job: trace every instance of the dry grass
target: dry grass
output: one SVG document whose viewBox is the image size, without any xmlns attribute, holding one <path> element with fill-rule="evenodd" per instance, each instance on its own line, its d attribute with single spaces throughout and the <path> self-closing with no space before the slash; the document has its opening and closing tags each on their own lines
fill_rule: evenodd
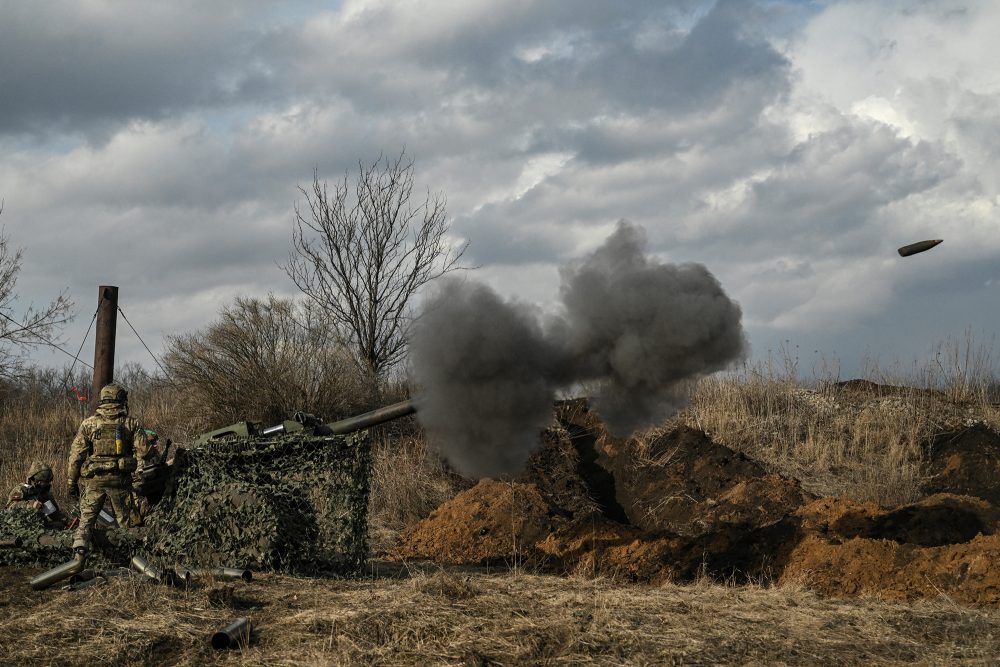
<svg viewBox="0 0 1000 667">
<path fill-rule="evenodd" d="M 345 665 L 682 664 L 991 664 L 1000 650 L 1000 611 L 960 608 L 945 599 L 913 605 L 888 604 L 873 600 L 843 601 L 819 598 L 798 588 L 733 588 L 705 584 L 656 588 L 616 585 L 608 581 L 527 575 L 451 572 L 417 573 L 410 579 L 316 580 L 262 574 L 251 583 L 237 585 L 228 607 L 211 604 L 211 583 L 183 592 L 115 578 L 106 586 L 72 593 L 59 591 L 31 592 L 25 583 L 29 572 L 2 569 L 4 622 L 0 629 L 0 652 L 10 664 L 200 665 L 204 664 Z M 245 650 L 214 652 L 208 643 L 213 632 L 240 615 L 252 617 L 255 627 L 252 643 Z"/>
<path fill-rule="evenodd" d="M 1000 399 L 991 349 L 977 345 L 969 337 L 964 344 L 952 343 L 938 346 L 938 353 L 928 365 L 908 371 L 886 371 L 871 363 L 864 374 L 869 382 L 891 386 L 892 390 L 875 393 L 842 388 L 828 375 L 802 383 L 794 358 L 784 355 L 780 363 L 768 362 L 743 367 L 739 372 L 707 378 L 694 385 L 691 403 L 679 419 L 710 434 L 713 439 L 759 460 L 773 470 L 801 480 L 805 488 L 821 495 L 841 495 L 890 506 L 915 500 L 919 495 L 927 444 L 933 436 L 979 421 L 1000 430 Z"/>
<path fill-rule="evenodd" d="M 469 485 L 449 471 L 441 459 L 430 450 L 422 438 L 412 435 L 388 437 L 377 430 L 374 446 L 369 511 L 369 528 L 370 548 L 376 553 L 384 553 L 397 546 L 400 534 L 426 516 L 441 504 L 455 496 L 459 490 Z"/>
</svg>

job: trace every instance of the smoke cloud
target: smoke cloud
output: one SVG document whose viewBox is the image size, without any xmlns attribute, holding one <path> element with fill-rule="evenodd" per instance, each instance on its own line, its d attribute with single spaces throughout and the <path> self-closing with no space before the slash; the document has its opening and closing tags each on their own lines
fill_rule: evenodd
<svg viewBox="0 0 1000 667">
<path fill-rule="evenodd" d="M 459 472 L 473 478 L 517 473 L 539 441 L 538 434 L 552 419 L 552 402 L 558 390 L 583 383 L 596 388 L 594 407 L 613 431 L 622 435 L 670 416 L 685 403 L 684 381 L 725 368 L 745 355 L 746 345 L 739 306 L 729 298 L 713 275 L 702 264 L 663 264 L 645 254 L 644 230 L 623 221 L 601 247 L 588 257 L 561 270 L 560 311 L 547 316 L 528 304 L 504 300 L 487 286 L 473 281 L 446 280 L 429 300 L 411 338 L 411 371 L 423 394 L 418 415 L 433 443 Z"/>
</svg>

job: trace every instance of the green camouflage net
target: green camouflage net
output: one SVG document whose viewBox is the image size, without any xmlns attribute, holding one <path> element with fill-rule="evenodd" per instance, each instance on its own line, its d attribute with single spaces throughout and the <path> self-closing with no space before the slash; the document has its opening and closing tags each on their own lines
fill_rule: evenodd
<svg viewBox="0 0 1000 667">
<path fill-rule="evenodd" d="M 284 435 L 272 438 L 236 438 L 178 452 L 166 494 L 150 513 L 143 529 L 94 529 L 91 565 L 127 565 L 132 556 L 139 553 L 158 565 L 197 568 L 220 565 L 301 573 L 346 575 L 358 572 L 367 555 L 367 511 L 372 451 L 366 431 L 341 436 Z M 72 532 L 47 529 L 35 509 L 14 508 L 0 511 L 0 538 L 21 538 L 21 548 L 0 548 L 0 565 L 55 566 L 71 558 Z"/>
<path fill-rule="evenodd" d="M 221 565 L 309 573 L 348 574 L 358 571 L 367 554 L 367 521 L 371 452 L 366 431 L 344 436 L 286 435 L 268 439 L 240 438 L 216 442 L 202 448 L 184 450 L 175 463 L 173 488 L 148 518 L 144 546 L 147 554 L 162 562 L 175 562 L 191 567 Z"/>
<path fill-rule="evenodd" d="M 68 560 L 72 555 L 73 531 L 53 529 L 47 526 L 44 520 L 36 510 L 22 507 L 13 507 L 0 511 L 0 540 L 18 538 L 22 546 L 16 547 L 0 548 L 0 565 L 39 566 L 55 566 Z M 109 566 L 128 562 L 141 539 L 139 530 L 109 530 L 99 529 L 94 531 L 93 539 L 94 545 L 90 561 L 95 566 Z"/>
</svg>

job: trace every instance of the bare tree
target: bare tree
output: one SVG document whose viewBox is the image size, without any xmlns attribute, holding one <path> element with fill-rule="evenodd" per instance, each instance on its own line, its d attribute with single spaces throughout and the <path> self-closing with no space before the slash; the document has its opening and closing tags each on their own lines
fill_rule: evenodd
<svg viewBox="0 0 1000 667">
<path fill-rule="evenodd" d="M 283 268 L 299 289 L 324 309 L 357 357 L 356 361 L 377 386 L 381 377 L 405 356 L 409 324 L 412 320 L 411 299 L 424 284 L 446 273 L 462 268 L 458 263 L 466 247 L 453 248 L 445 238 L 449 229 L 444 195 L 428 192 L 423 201 L 413 205 L 413 162 L 403 150 L 395 161 L 381 156 L 371 164 L 360 163 L 357 177 L 352 180 L 349 172 L 329 190 L 315 171 L 311 189 L 299 188 L 306 200 L 305 210 L 296 205 L 293 232 L 294 249 Z"/>
<path fill-rule="evenodd" d="M 9 237 L 5 230 L 0 229 L 0 376 L 10 378 L 19 376 L 24 372 L 25 355 L 29 350 L 42 345 L 58 345 L 56 338 L 62 327 L 72 319 L 71 309 L 74 305 L 64 292 L 60 294 L 47 305 L 39 308 L 29 303 L 20 315 L 16 315 L 14 307 L 18 299 L 16 290 L 17 280 L 22 264 L 23 249 L 11 245 Z"/>
</svg>

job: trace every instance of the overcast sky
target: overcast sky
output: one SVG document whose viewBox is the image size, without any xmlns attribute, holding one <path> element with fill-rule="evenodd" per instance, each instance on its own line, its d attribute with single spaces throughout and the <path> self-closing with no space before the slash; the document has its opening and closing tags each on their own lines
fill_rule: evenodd
<svg viewBox="0 0 1000 667">
<path fill-rule="evenodd" d="M 953 0 L 862 2 L 505 0 L 348 0 L 344 2 L 0 0 L 0 224 L 24 253 L 19 309 L 66 289 L 76 303 L 77 321 L 65 332 L 66 347 L 76 350 L 95 310 L 98 284 L 119 284 L 122 309 L 157 354 L 167 336 L 205 327 L 235 295 L 293 295 L 296 289 L 278 266 L 290 251 L 293 207 L 314 170 L 333 180 L 359 161 L 405 150 L 416 160 L 417 187 L 445 193 L 456 243 L 469 241 L 467 259 L 500 293 L 545 305 L 556 297 L 559 265 L 593 251 L 622 217 L 646 228 L 651 248 L 663 261 L 704 263 L 740 305 L 755 357 L 787 340 L 806 371 L 820 358 L 839 361 L 848 377 L 869 359 L 923 359 L 936 341 L 969 331 L 988 340 L 1000 326 L 1000 70 L 997 66 L 1000 2 Z M 133 334 L 119 323 L 119 360 L 153 364 Z M 946 241 L 930 252 L 902 260 L 896 247 L 931 237 Z M 48 350 L 35 356 L 44 365 L 62 366 L 68 359 Z"/>
</svg>

